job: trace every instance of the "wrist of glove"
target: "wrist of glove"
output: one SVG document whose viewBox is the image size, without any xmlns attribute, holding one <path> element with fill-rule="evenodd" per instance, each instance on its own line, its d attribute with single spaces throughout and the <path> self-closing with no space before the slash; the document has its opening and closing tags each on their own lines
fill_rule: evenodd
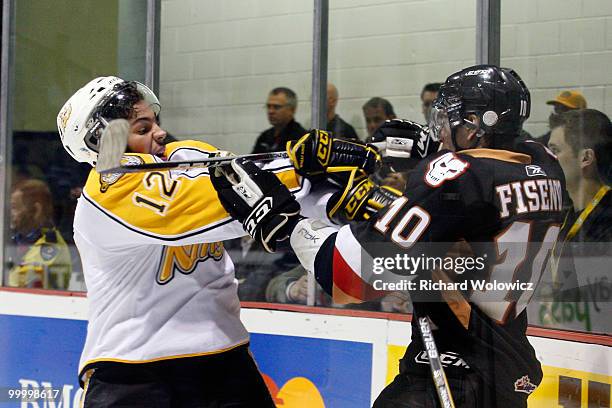
<svg viewBox="0 0 612 408">
<path fill-rule="evenodd" d="M 267 252 L 274 252 L 278 241 L 286 239 L 299 219 L 300 206 L 284 184 L 271 172 L 258 168 L 253 162 L 243 159 L 235 159 L 228 165 L 215 168 L 211 175 L 211 180 L 221 203 L 231 216 L 241 222 L 246 232 L 264 247 Z"/>
<path fill-rule="evenodd" d="M 327 131 L 314 129 L 296 141 L 287 141 L 287 152 L 298 174 L 315 181 L 321 180 L 327 177 L 335 182 L 343 185 L 346 180 L 343 176 L 350 170 L 357 169 L 360 178 L 373 173 L 381 164 L 380 156 L 374 147 L 358 142 L 334 138 Z"/>
<path fill-rule="evenodd" d="M 402 196 L 402 192 L 391 187 L 385 186 L 379 186 L 368 178 L 358 178 L 354 177 L 349 177 L 349 181 L 344 190 L 334 193 L 327 204 L 327 215 L 334 223 L 343 224 L 353 221 L 369 220 L 378 211 L 391 203 L 398 198 Z"/>
</svg>

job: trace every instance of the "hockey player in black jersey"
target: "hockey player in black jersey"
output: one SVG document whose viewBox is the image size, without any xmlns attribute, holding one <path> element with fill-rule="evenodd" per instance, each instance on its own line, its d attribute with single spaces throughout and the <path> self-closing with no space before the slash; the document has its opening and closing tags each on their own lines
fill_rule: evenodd
<svg viewBox="0 0 612 408">
<path fill-rule="evenodd" d="M 290 241 L 303 266 L 314 273 L 318 283 L 337 300 L 360 301 L 383 295 L 382 283 L 407 284 L 416 315 L 429 317 L 433 325 L 435 339 L 457 407 L 527 407 L 527 399 L 541 381 L 542 373 L 539 362 L 526 336 L 527 318 L 525 309 L 544 270 L 561 225 L 566 197 L 563 173 L 554 155 L 540 144 L 522 139 L 519 135 L 530 110 L 530 95 L 524 83 L 513 70 L 486 65 L 467 68 L 448 77 L 434 106 L 429 126 L 432 139 L 441 141 L 442 149 L 421 162 L 411 176 L 403 196 L 393 197 L 365 178 L 345 177 L 346 188 L 331 197 L 328 207 L 333 218 L 356 221 L 339 227 L 330 226 L 326 221 L 291 216 L 285 209 L 295 205 L 278 181 L 249 162 L 233 161 L 231 168 L 215 174 L 212 181 L 227 210 L 246 224 L 253 237 L 262 229 L 270 231 L 278 224 Z M 423 344 L 414 323 L 412 340 L 400 365 L 400 373 L 375 401 L 374 407 L 439 407 Z M 331 165 L 343 152 L 313 131 L 310 139 L 290 144 L 289 148 L 295 167 L 307 176 L 324 171 L 338 173 Z M 435 258 L 473 260 L 471 269 L 455 261 L 455 267 L 426 266 L 425 259 Z M 393 269 L 393 260 L 421 259 L 421 265 L 410 271 Z M 228 203 L 244 202 L 244 188 L 259 198 L 254 205 L 233 205 Z M 368 210 L 384 200 L 392 203 L 375 214 Z"/>
</svg>

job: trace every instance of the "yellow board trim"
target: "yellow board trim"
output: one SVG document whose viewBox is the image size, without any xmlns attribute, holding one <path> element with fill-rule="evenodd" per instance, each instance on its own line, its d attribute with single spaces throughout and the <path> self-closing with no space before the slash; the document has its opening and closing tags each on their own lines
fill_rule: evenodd
<svg viewBox="0 0 612 408">
<path fill-rule="evenodd" d="M 529 408 L 551 407 L 552 408 L 563 408 L 559 403 L 559 376 L 571 377 L 580 380 L 581 384 L 581 408 L 587 408 L 588 404 L 588 381 L 594 381 L 606 384 L 612 384 L 612 376 L 605 375 L 587 372 L 573 369 L 550 366 L 542 366 L 544 376 L 540 385 L 528 399 L 528 404 Z"/>
</svg>

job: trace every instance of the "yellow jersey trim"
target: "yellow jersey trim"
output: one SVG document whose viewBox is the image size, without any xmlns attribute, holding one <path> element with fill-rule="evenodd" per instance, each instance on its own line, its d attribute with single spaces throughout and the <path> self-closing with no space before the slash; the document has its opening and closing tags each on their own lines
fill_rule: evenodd
<svg viewBox="0 0 612 408">
<path fill-rule="evenodd" d="M 531 164 L 531 157 L 525 154 L 506 150 L 491 149 L 485 148 L 478 148 L 474 149 L 463 150 L 456 153 L 465 154 L 477 158 L 487 158 L 499 160 L 513 163 L 526 164 Z"/>
<path fill-rule="evenodd" d="M 248 339 L 244 341 L 232 346 L 222 349 L 212 351 L 208 352 L 184 354 L 180 355 L 168 356 L 144 360 L 127 360 L 111 358 L 103 358 L 95 359 L 87 361 L 79 371 L 80 374 L 90 366 L 90 365 L 102 362 L 113 362 L 125 364 L 140 364 L 151 363 L 161 361 L 171 360 L 184 358 L 197 357 L 219 354 L 225 352 L 230 351 L 236 348 L 244 345 L 249 343 Z"/>
</svg>

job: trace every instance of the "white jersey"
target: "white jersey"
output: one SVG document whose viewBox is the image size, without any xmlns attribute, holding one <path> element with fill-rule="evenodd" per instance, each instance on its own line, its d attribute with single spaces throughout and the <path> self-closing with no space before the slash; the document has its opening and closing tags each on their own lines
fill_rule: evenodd
<svg viewBox="0 0 612 408">
<path fill-rule="evenodd" d="M 225 351 L 248 341 L 248 334 L 239 318 L 240 309 L 233 263 L 225 252 L 221 241 L 245 235 L 241 224 L 230 217 L 220 203 L 205 168 L 103 176 L 92 170 L 76 209 L 74 223 L 75 240 L 82 260 L 90 305 L 87 337 L 79 366 L 80 374 L 100 362 L 141 363 L 180 357 L 198 356 Z M 272 161 L 267 165 L 300 200 L 309 190 L 309 183 L 296 175 L 289 159 Z M 167 144 L 166 155 L 170 160 L 183 160 L 206 157 L 218 149 L 202 142 L 185 141 Z M 155 156 L 140 154 L 130 154 L 123 157 L 126 164 L 159 161 Z"/>
</svg>

